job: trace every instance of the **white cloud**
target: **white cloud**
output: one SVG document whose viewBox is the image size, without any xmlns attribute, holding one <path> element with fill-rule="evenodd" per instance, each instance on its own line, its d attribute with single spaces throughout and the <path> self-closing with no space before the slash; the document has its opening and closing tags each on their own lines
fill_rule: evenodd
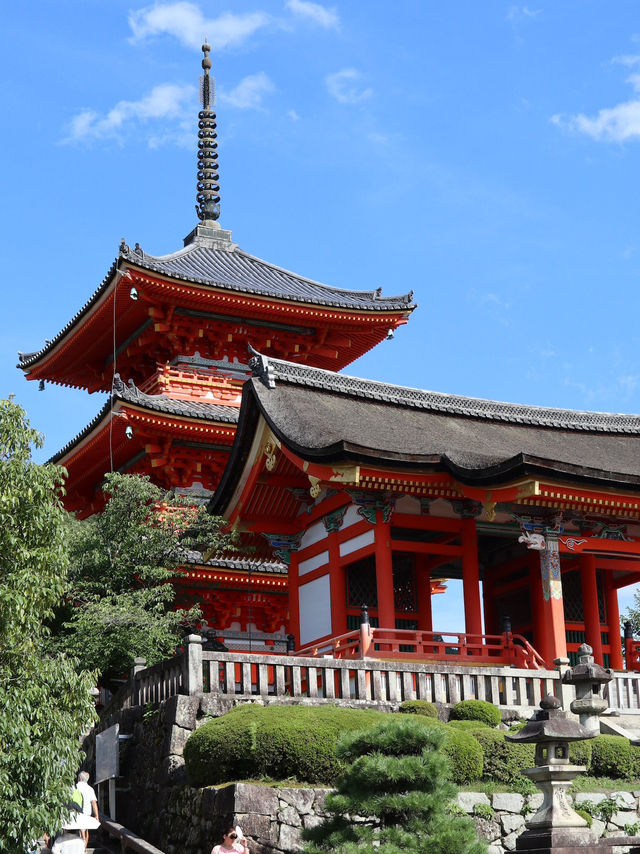
<svg viewBox="0 0 640 854">
<path fill-rule="evenodd" d="M 525 6 L 520 7 L 516 5 L 512 5 L 509 9 L 506 17 L 508 21 L 514 22 L 525 19 L 537 17 L 542 11 L 541 9 L 533 10 Z"/>
<path fill-rule="evenodd" d="M 335 8 L 328 8 L 308 0 L 287 0 L 286 7 L 295 15 L 306 18 L 313 23 L 325 29 L 339 29 L 339 18 Z"/>
<path fill-rule="evenodd" d="M 133 33 L 132 41 L 136 42 L 149 37 L 166 34 L 173 36 L 186 46 L 199 50 L 206 35 L 215 51 L 237 46 L 270 22 L 270 16 L 263 12 L 255 12 L 242 14 L 224 13 L 214 18 L 207 18 L 196 4 L 182 0 L 172 3 L 157 3 L 129 14 L 129 24 Z"/>
<path fill-rule="evenodd" d="M 601 109 L 594 118 L 581 114 L 566 118 L 559 114 L 552 116 L 551 120 L 555 125 L 568 127 L 570 130 L 590 136 L 597 141 L 602 140 L 620 142 L 640 137 L 640 100 L 633 100 L 619 104 L 612 108 Z"/>
<path fill-rule="evenodd" d="M 551 117 L 551 122 L 557 126 L 566 127 L 572 131 L 590 136 L 597 141 L 606 141 L 621 142 L 640 137 L 640 99 L 632 99 L 612 107 L 599 110 L 595 116 L 591 117 L 581 113 L 571 116 L 557 114 Z M 632 68 L 640 66 L 640 56 L 634 55 L 626 55 L 613 58 L 613 62 Z M 636 93 L 640 93 L 640 71 L 633 71 L 626 79 Z"/>
<path fill-rule="evenodd" d="M 299 115 L 296 111 L 295 109 L 290 109 L 287 114 L 292 121 L 296 122 L 300 120 L 300 116 Z"/>
<path fill-rule="evenodd" d="M 358 84 L 362 76 L 360 72 L 353 68 L 346 68 L 325 77 L 325 82 L 330 95 L 343 104 L 355 104 L 365 100 L 372 96 L 373 92 L 372 88 L 363 88 Z"/>
<path fill-rule="evenodd" d="M 249 75 L 242 79 L 236 87 L 228 92 L 222 92 L 218 95 L 220 101 L 241 109 L 256 109 L 261 108 L 263 96 L 271 93 L 275 91 L 275 86 L 265 72 L 261 71 L 251 75 Z"/>
<path fill-rule="evenodd" d="M 68 136 L 62 141 L 66 143 L 83 142 L 97 139 L 112 138 L 121 139 L 129 127 L 135 124 L 146 123 L 161 119 L 165 121 L 169 119 L 178 120 L 184 116 L 186 105 L 195 99 L 195 87 L 188 85 L 162 84 L 155 87 L 146 95 L 138 101 L 120 101 L 104 115 L 88 109 L 83 110 L 70 121 Z M 163 128 L 163 134 L 167 134 L 167 129 Z M 155 139 L 160 139 L 156 134 Z"/>
</svg>

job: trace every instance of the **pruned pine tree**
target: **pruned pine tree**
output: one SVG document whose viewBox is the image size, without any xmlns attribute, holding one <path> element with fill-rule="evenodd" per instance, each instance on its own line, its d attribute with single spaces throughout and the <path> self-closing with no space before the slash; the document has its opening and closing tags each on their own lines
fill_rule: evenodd
<svg viewBox="0 0 640 854">
<path fill-rule="evenodd" d="M 338 755 L 348 765 L 334 792 L 327 797 L 326 808 L 330 815 L 323 823 L 302 833 L 308 842 L 305 852 L 313 854 L 330 851 L 340 854 L 398 854 L 403 851 L 423 854 L 483 854 L 487 847 L 478 838 L 470 819 L 452 814 L 448 809 L 457 789 L 449 780 L 448 760 L 440 750 L 443 734 L 440 730 L 426 726 L 415 717 L 390 715 L 388 720 L 364 731 L 344 735 L 338 745 Z"/>
</svg>

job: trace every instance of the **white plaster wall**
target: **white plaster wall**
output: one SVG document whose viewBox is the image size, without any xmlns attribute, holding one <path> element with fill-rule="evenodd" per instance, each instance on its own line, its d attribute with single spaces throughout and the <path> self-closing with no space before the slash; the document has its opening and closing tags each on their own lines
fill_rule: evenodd
<svg viewBox="0 0 640 854">
<path fill-rule="evenodd" d="M 325 550 L 317 555 L 300 562 L 298 565 L 298 576 L 303 575 L 315 569 L 323 566 L 329 562 L 329 553 Z"/>
<path fill-rule="evenodd" d="M 358 513 L 358 507 L 352 504 L 348 507 L 343 520 L 342 528 L 344 528 L 359 522 L 363 521 L 363 517 Z"/>
<path fill-rule="evenodd" d="M 328 536 L 322 520 L 311 525 L 305 532 L 301 541 L 300 549 L 303 549 L 323 539 Z"/>
<path fill-rule="evenodd" d="M 372 527 L 371 529 L 355 537 L 340 544 L 339 550 L 340 552 L 340 556 L 344 556 L 373 543 L 375 539 L 374 530 Z"/>
<path fill-rule="evenodd" d="M 328 574 L 299 587 L 300 644 L 304 645 L 331 633 L 331 615 L 330 582 Z"/>
</svg>

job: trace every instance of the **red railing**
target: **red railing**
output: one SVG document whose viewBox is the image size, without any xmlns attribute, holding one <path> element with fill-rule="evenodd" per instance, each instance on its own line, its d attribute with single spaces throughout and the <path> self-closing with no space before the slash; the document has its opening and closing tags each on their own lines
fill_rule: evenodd
<svg viewBox="0 0 640 854">
<path fill-rule="evenodd" d="M 496 635 L 477 635 L 473 634 L 373 628 L 364 623 L 360 630 L 355 630 L 334 638 L 296 650 L 295 655 L 317 657 L 330 656 L 340 659 L 376 658 L 382 660 L 409 660 L 453 662 L 460 664 L 502 664 L 527 669 L 546 668 L 546 663 L 523 636 L 511 633 Z"/>
<path fill-rule="evenodd" d="M 625 662 L 627 671 L 640 671 L 640 642 L 631 637 L 625 635 L 624 642 Z"/>
</svg>

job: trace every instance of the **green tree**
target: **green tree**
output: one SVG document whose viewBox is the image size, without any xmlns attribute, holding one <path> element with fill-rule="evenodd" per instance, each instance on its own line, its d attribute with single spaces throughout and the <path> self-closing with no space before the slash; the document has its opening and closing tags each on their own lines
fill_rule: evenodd
<svg viewBox="0 0 640 854">
<path fill-rule="evenodd" d="M 420 854 L 483 854 L 487 847 L 478 839 L 471 820 L 450 814 L 448 807 L 457 790 L 449 779 L 448 761 L 440 750 L 444 735 L 441 729 L 426 726 L 414 716 L 390 716 L 389 720 L 367 730 L 345 734 L 338 744 L 338 756 L 349 765 L 337 785 L 337 791 L 327 796 L 326 807 L 330 816 L 321 824 L 302 833 L 310 843 L 305 850 L 307 854 L 334 851 L 338 854 L 398 854 L 405 851 Z M 365 820 L 352 821 L 350 817 L 358 815 Z"/>
<path fill-rule="evenodd" d="M 106 476 L 103 488 L 107 498 L 104 511 L 83 521 L 69 519 L 70 568 L 66 607 L 57 614 L 56 629 L 58 647 L 76 656 L 84 668 L 98 669 L 101 684 L 114 688 L 113 680 L 127 673 L 136 656 L 143 656 L 151 664 L 171 656 L 185 633 L 185 629 L 200 617 L 197 606 L 187 610 L 177 608 L 175 588 L 171 583 L 178 568 L 194 557 L 194 551 L 207 548 L 226 549 L 233 539 L 220 534 L 221 520 L 209 515 L 204 507 L 193 507 L 183 498 L 168 495 L 145 477 L 111 473 Z"/>
<path fill-rule="evenodd" d="M 63 593 L 68 562 L 65 541 L 65 514 L 60 501 L 65 470 L 51 465 L 36 465 L 31 458 L 32 447 L 42 447 L 42 436 L 31 428 L 23 410 L 11 400 L 0 400 L 0 854 L 23 854 L 28 844 L 45 831 L 59 826 L 79 762 L 79 738 L 95 714 L 89 691 L 94 681 L 93 673 L 77 673 L 76 661 L 52 654 L 49 633 L 44 625 Z"/>
</svg>

